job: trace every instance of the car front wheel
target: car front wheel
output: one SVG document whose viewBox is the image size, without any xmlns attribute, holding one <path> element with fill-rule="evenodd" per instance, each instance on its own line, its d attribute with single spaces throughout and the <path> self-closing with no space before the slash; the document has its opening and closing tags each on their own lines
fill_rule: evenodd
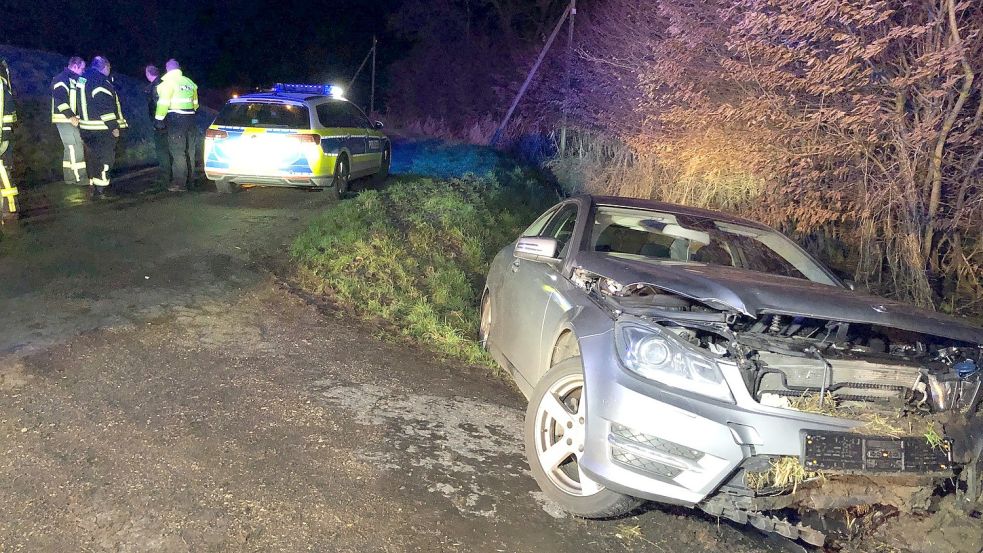
<svg viewBox="0 0 983 553">
<path fill-rule="evenodd" d="M 581 359 L 578 355 L 561 361 L 546 373 L 537 385 L 531 397 L 526 415 L 525 430 L 526 452 L 533 476 L 546 495 L 571 514 L 586 518 L 606 518 L 624 515 L 638 507 L 642 503 L 638 499 L 607 489 L 593 480 L 582 471 L 579 463 L 586 446 L 587 409 L 584 392 L 585 384 Z"/>
</svg>

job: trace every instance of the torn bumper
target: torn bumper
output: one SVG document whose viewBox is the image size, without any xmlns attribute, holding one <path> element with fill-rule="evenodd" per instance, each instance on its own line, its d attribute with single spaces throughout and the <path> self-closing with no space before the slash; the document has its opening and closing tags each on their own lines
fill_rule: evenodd
<svg viewBox="0 0 983 553">
<path fill-rule="evenodd" d="M 585 369 L 588 418 L 586 451 L 579 463 L 588 474 L 609 488 L 634 496 L 662 502 L 692 506 L 704 501 L 739 472 L 746 459 L 765 456 L 789 456 L 802 459 L 808 467 L 807 452 L 814 454 L 816 462 L 831 462 L 842 449 L 837 447 L 848 441 L 860 448 L 843 453 L 844 471 L 892 470 L 906 461 L 913 472 L 923 473 L 952 471 L 947 457 L 944 461 L 921 448 L 916 450 L 909 445 L 910 456 L 903 456 L 904 443 L 865 438 L 850 432 L 858 422 L 762 405 L 751 397 L 737 367 L 721 365 L 734 395 L 735 403 L 724 403 L 651 382 L 628 372 L 620 366 L 610 332 L 581 339 L 581 351 Z M 833 448 L 821 447 L 819 437 L 823 437 Z M 867 453 L 877 454 L 877 459 L 866 459 Z"/>
</svg>

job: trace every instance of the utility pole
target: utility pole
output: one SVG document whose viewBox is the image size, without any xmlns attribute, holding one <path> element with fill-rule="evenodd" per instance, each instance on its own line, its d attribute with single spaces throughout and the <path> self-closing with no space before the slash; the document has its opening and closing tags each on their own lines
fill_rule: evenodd
<svg viewBox="0 0 983 553">
<path fill-rule="evenodd" d="M 375 84 L 376 78 L 376 62 L 377 40 L 376 36 L 373 34 L 372 57 L 371 80 L 370 105 L 370 116 L 375 112 L 374 107 Z"/>
<path fill-rule="evenodd" d="M 566 71 L 565 88 L 562 107 L 562 120 L 560 140 L 560 154 L 562 158 L 565 155 L 567 138 L 567 122 L 568 118 L 570 91 L 571 93 L 572 56 L 574 32 L 574 23 L 576 12 L 576 0 L 571 0 L 568 30 L 568 38 L 566 62 Z"/>
<path fill-rule="evenodd" d="M 349 82 L 348 89 L 350 90 L 368 61 L 372 59 L 371 76 L 370 109 L 370 115 L 374 110 L 374 95 L 375 91 L 376 61 L 377 38 L 373 35 L 372 45 L 370 49 Z"/>
<path fill-rule="evenodd" d="M 543 60 L 567 18 L 575 8 L 575 0 L 572 0 L 561 16 L 521 87 L 506 114 L 499 125 L 491 139 L 490 145 L 497 145 L 502 133 L 506 127 L 514 112 L 519 102 L 525 93 Z"/>
</svg>

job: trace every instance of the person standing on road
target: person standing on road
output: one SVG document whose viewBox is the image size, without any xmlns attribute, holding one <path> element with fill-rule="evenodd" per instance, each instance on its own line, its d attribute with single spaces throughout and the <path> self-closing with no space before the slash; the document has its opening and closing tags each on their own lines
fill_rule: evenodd
<svg viewBox="0 0 983 553">
<path fill-rule="evenodd" d="M 162 129 L 155 128 L 159 125 L 155 125 L 153 137 L 157 158 L 159 163 L 161 179 L 165 185 L 170 185 L 171 181 L 171 157 L 169 151 L 167 132 L 166 129 Z M 155 118 L 159 96 L 157 88 L 161 81 L 159 70 L 155 65 L 148 65 L 145 69 L 145 76 L 149 83 L 148 87 L 145 90 L 147 97 L 149 118 L 153 122 Z"/>
<path fill-rule="evenodd" d="M 19 190 L 13 185 L 9 159 L 12 157 L 10 138 L 13 125 L 17 120 L 14 104 L 9 69 L 5 59 L 0 58 L 0 221 L 17 218 L 17 205 L 16 198 Z"/>
<path fill-rule="evenodd" d="M 155 129 L 166 129 L 171 163 L 171 180 L 168 189 L 172 191 L 187 191 L 189 186 L 194 180 L 198 132 L 195 114 L 199 106 L 197 90 L 197 85 L 183 74 L 177 61 L 171 58 L 165 65 L 166 72 L 156 89 L 158 96 L 155 113 Z"/>
<path fill-rule="evenodd" d="M 111 66 L 108 60 L 100 55 L 92 60 L 91 67 L 85 71 L 79 83 L 81 115 L 80 124 L 81 133 L 86 149 L 86 159 L 89 178 L 94 198 L 103 197 L 110 184 L 110 172 L 114 164 L 116 143 L 120 135 L 120 106 L 116 91 L 109 77 Z"/>
<path fill-rule="evenodd" d="M 78 101 L 78 80 L 85 69 L 85 62 L 79 57 L 71 57 L 67 67 L 52 80 L 51 89 L 51 119 L 57 129 L 63 145 L 63 159 L 62 164 L 64 183 L 72 185 L 89 186 L 85 161 L 83 144 L 79 130 Z"/>
</svg>

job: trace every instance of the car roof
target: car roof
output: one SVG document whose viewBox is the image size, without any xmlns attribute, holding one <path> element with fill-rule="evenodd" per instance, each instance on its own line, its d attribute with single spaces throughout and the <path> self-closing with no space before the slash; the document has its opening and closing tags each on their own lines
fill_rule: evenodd
<svg viewBox="0 0 983 553">
<path fill-rule="evenodd" d="M 768 226 L 751 220 L 717 211 L 657 201 L 626 197 L 591 195 L 586 195 L 594 204 L 603 206 L 631 208 L 658 211 L 675 215 L 682 215 L 710 219 L 762 229 L 771 230 Z"/>
<path fill-rule="evenodd" d="M 312 104 L 322 99 L 329 100 L 347 102 L 347 100 L 340 98 L 336 98 L 326 95 L 303 93 L 298 93 L 284 92 L 280 93 L 272 92 L 261 92 L 242 95 L 237 98 L 230 100 L 230 102 L 239 102 L 251 100 L 285 100 L 303 103 Z"/>
</svg>

